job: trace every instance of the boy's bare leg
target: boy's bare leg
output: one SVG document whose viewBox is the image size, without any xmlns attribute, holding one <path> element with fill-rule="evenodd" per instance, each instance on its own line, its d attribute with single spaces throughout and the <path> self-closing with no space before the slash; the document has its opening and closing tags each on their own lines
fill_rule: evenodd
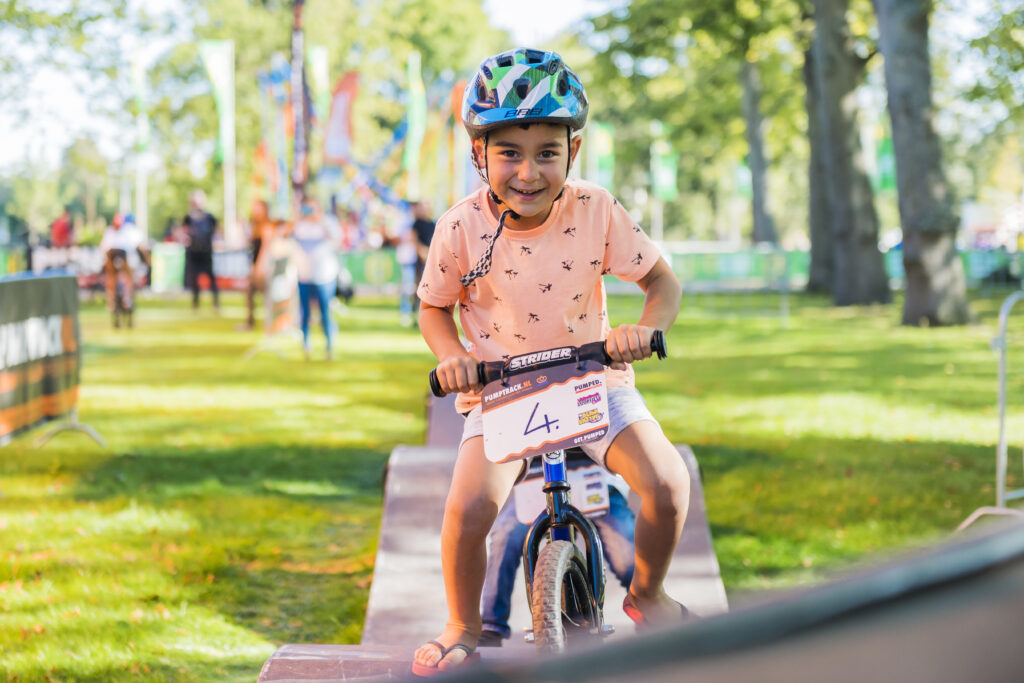
<svg viewBox="0 0 1024 683">
<path fill-rule="evenodd" d="M 635 570 L 629 591 L 646 619 L 655 624 L 679 622 L 680 608 L 663 590 L 663 582 L 683 528 L 689 503 L 690 477 L 683 460 L 656 423 L 644 420 L 631 424 L 615 438 L 606 456 L 606 464 L 610 470 L 621 475 L 642 500 L 635 527 Z"/>
<path fill-rule="evenodd" d="M 435 639 L 447 648 L 457 643 L 475 648 L 481 630 L 480 599 L 486 568 L 486 537 L 498 512 L 508 496 L 522 468 L 522 461 L 495 465 L 484 457 L 482 436 L 467 440 L 460 450 L 446 504 L 442 530 L 442 565 L 449 616 L 444 632 Z M 443 669 L 459 664 L 467 655 L 461 650 L 454 650 L 441 662 L 441 654 L 433 644 L 426 644 L 416 651 L 414 658 L 418 663 Z"/>
</svg>

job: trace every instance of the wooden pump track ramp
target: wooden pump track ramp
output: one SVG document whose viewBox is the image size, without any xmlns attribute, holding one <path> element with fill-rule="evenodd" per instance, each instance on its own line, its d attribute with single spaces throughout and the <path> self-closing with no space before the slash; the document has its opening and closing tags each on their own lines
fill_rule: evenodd
<svg viewBox="0 0 1024 683">
<path fill-rule="evenodd" d="M 438 635 L 447 619 L 440 559 L 440 535 L 443 510 L 464 419 L 454 411 L 454 399 L 432 399 L 428 408 L 427 447 L 400 446 L 391 453 L 387 471 L 379 544 L 361 645 L 288 644 L 279 648 L 265 663 L 258 681 L 265 682 L 383 680 L 408 677 L 415 648 Z M 685 526 L 665 583 L 666 591 L 699 616 L 709 616 L 727 611 L 726 595 L 712 545 L 698 468 L 691 449 L 680 445 L 679 450 L 691 474 L 690 505 Z M 521 634 L 531 625 L 521 574 L 513 594 L 510 620 L 513 636 L 499 648 L 479 648 L 483 661 L 519 659 L 535 650 L 525 642 Z M 617 629 L 612 641 L 634 634 L 634 627 L 620 607 L 626 593 L 609 570 L 605 602 L 605 619 Z"/>
</svg>

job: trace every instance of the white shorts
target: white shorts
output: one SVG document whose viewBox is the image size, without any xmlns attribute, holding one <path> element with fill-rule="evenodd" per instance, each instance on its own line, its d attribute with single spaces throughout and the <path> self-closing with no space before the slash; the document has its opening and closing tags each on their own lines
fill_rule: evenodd
<svg viewBox="0 0 1024 683">
<path fill-rule="evenodd" d="M 593 461 L 607 469 L 605 457 L 609 447 L 622 430 L 634 423 L 645 420 L 659 424 L 647 408 L 641 394 L 632 386 L 621 386 L 608 389 L 609 415 L 609 429 L 603 438 L 579 446 Z M 483 435 L 482 410 L 478 404 L 466 417 L 460 447 L 469 439 Z"/>
</svg>

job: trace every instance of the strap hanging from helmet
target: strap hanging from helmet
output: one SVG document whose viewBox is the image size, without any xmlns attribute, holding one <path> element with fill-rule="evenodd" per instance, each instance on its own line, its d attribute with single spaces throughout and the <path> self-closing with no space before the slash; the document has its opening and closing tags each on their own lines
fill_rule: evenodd
<svg viewBox="0 0 1024 683">
<path fill-rule="evenodd" d="M 492 265 L 492 255 L 495 244 L 503 229 L 507 217 L 514 212 L 510 209 L 505 209 L 500 216 L 498 226 L 494 234 L 489 238 L 488 243 L 483 253 L 474 268 L 459 279 L 463 287 L 469 287 L 475 280 L 488 274 Z"/>
</svg>

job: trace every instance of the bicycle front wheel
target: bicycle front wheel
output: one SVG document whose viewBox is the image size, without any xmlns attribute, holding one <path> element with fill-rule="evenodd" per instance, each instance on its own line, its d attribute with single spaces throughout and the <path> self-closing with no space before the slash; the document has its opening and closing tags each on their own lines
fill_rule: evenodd
<svg viewBox="0 0 1024 683">
<path fill-rule="evenodd" d="M 554 541 L 545 546 L 539 554 L 534 573 L 532 597 L 533 634 L 538 651 L 547 653 L 564 651 L 570 639 L 577 635 L 587 634 L 594 625 L 591 592 L 588 585 L 585 565 L 582 557 L 575 545 L 567 541 Z"/>
</svg>

